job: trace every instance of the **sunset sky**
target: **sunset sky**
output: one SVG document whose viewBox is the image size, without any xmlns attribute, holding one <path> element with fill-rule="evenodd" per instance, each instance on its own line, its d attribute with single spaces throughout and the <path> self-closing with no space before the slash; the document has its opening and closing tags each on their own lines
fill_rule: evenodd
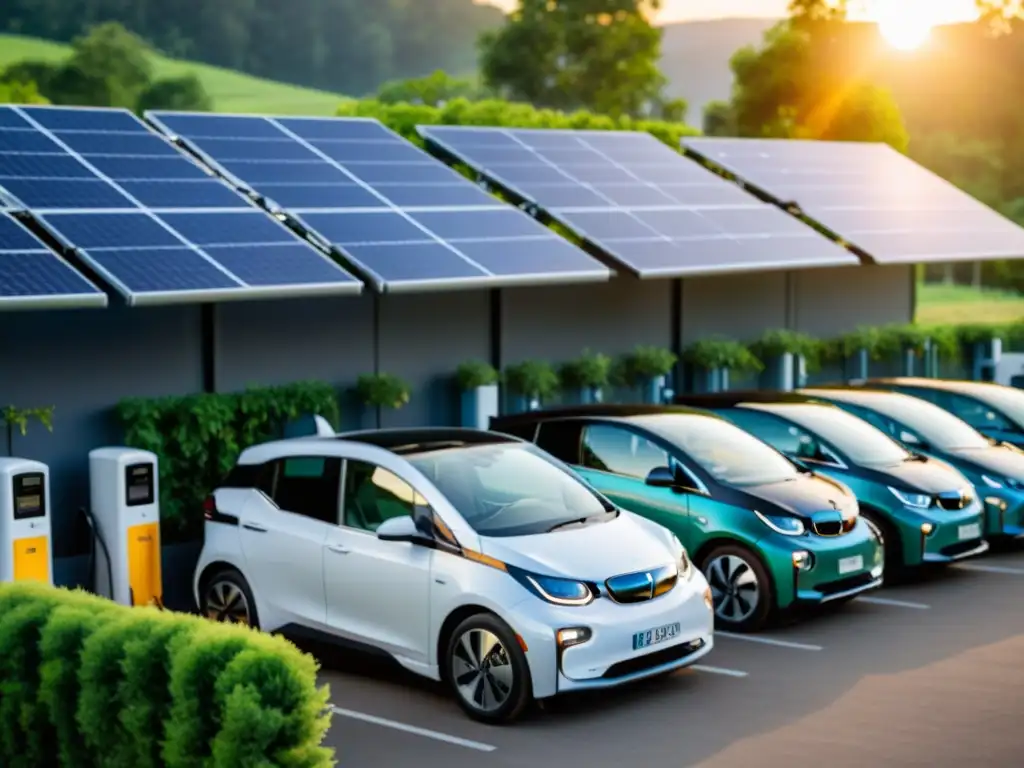
<svg viewBox="0 0 1024 768">
<path fill-rule="evenodd" d="M 730 17 L 783 17 L 789 0 L 663 0 L 663 9 L 659 19 L 664 22 Z M 976 16 L 974 0 L 928 0 L 926 7 L 932 22 L 938 24 L 970 20 Z M 852 2 L 850 6 L 861 5 L 860 11 L 854 14 L 861 19 L 872 19 L 881 7 L 887 6 L 915 4 L 913 0 L 860 0 L 860 2 Z M 516 0 L 488 0 L 493 4 L 508 10 L 516 5 Z"/>
</svg>

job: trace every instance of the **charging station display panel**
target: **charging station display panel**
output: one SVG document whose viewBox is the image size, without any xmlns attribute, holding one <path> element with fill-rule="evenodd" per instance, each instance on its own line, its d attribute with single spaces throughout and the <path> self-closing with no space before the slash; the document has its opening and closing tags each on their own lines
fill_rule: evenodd
<svg viewBox="0 0 1024 768">
<path fill-rule="evenodd" d="M 21 520 L 45 517 L 46 503 L 45 494 L 46 490 L 44 474 L 40 472 L 30 472 L 16 475 L 12 478 L 14 505 L 14 520 Z"/>
<path fill-rule="evenodd" d="M 130 507 L 150 504 L 154 503 L 154 465 L 150 463 L 129 464 L 125 469 L 126 505 Z"/>
</svg>

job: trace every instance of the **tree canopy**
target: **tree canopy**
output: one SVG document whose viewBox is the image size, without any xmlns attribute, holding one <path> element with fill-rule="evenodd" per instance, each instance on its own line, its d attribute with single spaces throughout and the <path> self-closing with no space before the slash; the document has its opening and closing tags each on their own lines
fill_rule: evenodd
<svg viewBox="0 0 1024 768">
<path fill-rule="evenodd" d="M 679 120 L 686 113 L 685 101 L 666 99 L 662 92 L 667 81 L 658 67 L 662 32 L 650 22 L 653 14 L 660 7 L 660 0 L 521 0 L 502 27 L 482 35 L 480 67 L 484 83 L 503 97 L 547 108 L 566 110 L 586 109 L 609 115 L 648 116 Z"/>
</svg>

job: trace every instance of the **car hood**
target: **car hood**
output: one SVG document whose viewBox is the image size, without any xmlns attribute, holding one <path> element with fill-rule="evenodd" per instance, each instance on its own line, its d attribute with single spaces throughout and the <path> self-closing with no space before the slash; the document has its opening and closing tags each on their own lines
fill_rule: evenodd
<svg viewBox="0 0 1024 768">
<path fill-rule="evenodd" d="M 961 449 L 949 452 L 949 456 L 955 459 L 972 465 L 978 472 L 1000 476 L 1024 481 L 1024 454 L 1016 449 L 1003 446 L 992 446 L 983 448 Z"/>
<path fill-rule="evenodd" d="M 969 484 L 962 474 L 948 464 L 933 458 L 928 458 L 922 461 L 913 460 L 882 468 L 867 468 L 877 479 L 890 485 L 908 488 L 920 492 L 932 494 L 958 490 Z"/>
<path fill-rule="evenodd" d="M 776 514 L 780 512 L 806 519 L 817 512 L 836 510 L 842 511 L 856 508 L 856 499 L 839 484 L 817 476 L 802 474 L 795 479 L 755 486 L 746 486 L 736 489 L 749 497 L 754 507 L 764 513 Z M 758 502 L 766 502 L 775 508 L 770 510 Z"/>
<path fill-rule="evenodd" d="M 602 581 L 616 575 L 640 571 L 671 563 L 675 556 L 671 544 L 671 534 L 666 530 L 629 512 L 621 511 L 617 518 L 605 523 L 593 523 L 578 527 L 568 527 L 549 533 L 510 537 L 479 537 L 483 553 L 507 563 L 542 575 L 559 576 L 591 581 Z"/>
</svg>

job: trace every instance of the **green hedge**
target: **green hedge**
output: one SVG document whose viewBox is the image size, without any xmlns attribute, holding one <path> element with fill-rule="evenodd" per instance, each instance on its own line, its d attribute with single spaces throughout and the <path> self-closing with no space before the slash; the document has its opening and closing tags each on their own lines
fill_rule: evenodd
<svg viewBox="0 0 1024 768">
<path fill-rule="evenodd" d="M 192 616 L 141 608 L 126 608 L 85 592 L 22 583 L 0 585 L 0 764 L 7 768 L 50 766 L 121 768 L 193 767 L 222 768 L 324 768 L 335 765 L 333 750 L 320 746 L 329 723 L 327 687 L 317 688 L 315 661 L 284 640 L 237 625 L 217 624 Z"/>
<path fill-rule="evenodd" d="M 631 130 L 648 132 L 678 152 L 683 137 L 699 135 L 701 131 L 682 123 L 637 119 L 626 117 L 615 118 L 582 111 L 569 113 L 537 108 L 527 104 L 495 100 L 470 101 L 460 97 L 438 107 L 403 103 L 386 103 L 370 99 L 347 102 L 340 106 L 337 112 L 338 116 L 375 118 L 411 142 L 422 146 L 422 140 L 414 128 L 418 125 L 454 125 L 587 130 Z"/>
<path fill-rule="evenodd" d="M 164 541 L 194 538 L 201 534 L 203 499 L 233 466 L 243 448 L 278 437 L 285 422 L 308 413 L 320 414 L 336 427 L 339 419 L 338 393 L 331 385 L 320 382 L 301 382 L 280 387 L 254 387 L 240 393 L 203 394 L 152 399 L 135 398 L 123 400 L 117 407 L 117 414 L 125 433 L 125 443 L 129 446 L 151 451 L 158 456 L 160 472 L 160 500 Z"/>
</svg>

